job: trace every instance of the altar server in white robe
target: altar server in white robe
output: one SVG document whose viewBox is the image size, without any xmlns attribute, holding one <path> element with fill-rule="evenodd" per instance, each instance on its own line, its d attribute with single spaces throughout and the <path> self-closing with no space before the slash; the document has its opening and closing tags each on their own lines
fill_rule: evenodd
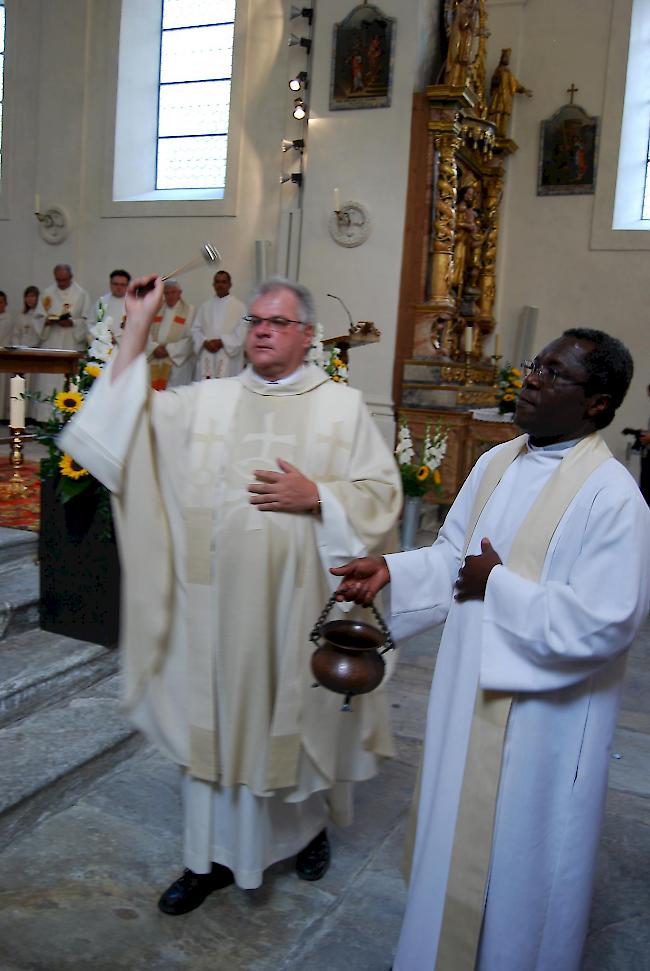
<svg viewBox="0 0 650 971">
<path fill-rule="evenodd" d="M 39 345 L 42 326 L 39 319 L 40 315 L 38 308 L 40 292 L 36 286 L 28 285 L 23 292 L 23 308 L 21 313 L 16 315 L 14 321 L 13 340 L 16 345 L 27 347 L 34 347 Z M 25 393 L 31 392 L 33 384 L 33 375 L 25 374 Z M 26 414 L 31 418 L 34 411 L 34 402 L 27 400 L 26 405 Z"/>
<path fill-rule="evenodd" d="M 632 357 L 619 341 L 599 331 L 573 328 L 547 346 L 528 368 L 515 419 L 528 434 L 483 454 L 464 484 L 433 547 L 380 558 L 363 558 L 334 571 L 345 577 L 338 595 L 364 603 L 390 582 L 392 633 L 401 639 L 445 621 L 430 698 L 424 751 L 416 803 L 418 810 L 407 907 L 393 969 L 401 971 L 578 971 L 585 939 L 606 790 L 610 745 L 616 722 L 627 651 L 648 610 L 650 585 L 650 514 L 626 468 L 613 458 L 597 431 L 610 423 L 632 377 Z"/>
<path fill-rule="evenodd" d="M 149 334 L 147 346 L 147 356 L 150 366 L 152 389 L 163 390 L 189 384 L 193 379 L 195 360 L 191 328 L 194 315 L 194 307 L 186 303 L 182 298 L 182 290 L 177 281 L 169 278 L 164 284 L 164 300 L 162 306 L 154 317 L 154 322 Z"/>
<path fill-rule="evenodd" d="M 37 326 L 40 332 L 39 346 L 45 348 L 84 351 L 86 347 L 86 329 L 91 310 L 91 305 L 88 293 L 74 281 L 72 268 L 67 264 L 59 264 L 52 270 L 56 282 L 43 290 L 39 304 Z M 36 375 L 33 384 L 33 390 L 40 393 L 43 397 L 49 397 L 55 388 L 60 387 L 60 380 L 55 374 Z M 35 418 L 41 421 L 47 420 L 51 412 L 51 404 L 34 404 Z"/>
<path fill-rule="evenodd" d="M 112 334 L 114 344 L 118 343 L 121 338 L 126 317 L 125 306 L 126 292 L 131 276 L 125 269 L 116 269 L 111 272 L 109 279 L 109 292 L 102 295 L 93 306 L 90 318 L 88 322 L 87 339 L 90 344 L 93 337 L 90 330 L 98 320 L 108 321 L 108 327 Z"/>
<path fill-rule="evenodd" d="M 333 383 L 321 368 L 303 363 L 313 337 L 314 303 L 305 287 L 277 278 L 259 286 L 251 300 L 246 347 L 251 366 L 236 378 L 200 382 L 170 391 L 150 393 L 144 347 L 163 287 L 136 299 L 135 288 L 148 281 L 134 280 L 127 297 L 128 323 L 116 357 L 60 440 L 63 447 L 111 489 L 114 494 L 126 594 L 122 625 L 127 704 L 137 725 L 184 770 L 186 871 L 163 894 L 158 905 L 167 914 L 183 914 L 200 905 L 209 893 L 234 881 L 242 888 L 257 888 L 268 865 L 297 853 L 297 874 L 305 880 L 321 879 L 329 864 L 328 818 L 342 824 L 351 822 L 351 783 L 375 775 L 378 756 L 393 754 L 384 688 L 354 700 L 352 713 L 341 711 L 341 696 L 312 685 L 309 634 L 336 585 L 327 569 L 359 552 L 382 548 L 400 512 L 400 474 L 358 391 Z"/>
<path fill-rule="evenodd" d="M 224 270 L 220 270 L 214 275 L 213 284 L 215 296 L 201 305 L 197 314 L 192 328 L 196 358 L 196 379 L 219 378 L 235 376 L 240 373 L 244 365 L 244 344 L 246 336 L 246 326 L 242 319 L 245 312 L 244 305 L 230 293 L 232 282 L 230 274 Z"/>
</svg>

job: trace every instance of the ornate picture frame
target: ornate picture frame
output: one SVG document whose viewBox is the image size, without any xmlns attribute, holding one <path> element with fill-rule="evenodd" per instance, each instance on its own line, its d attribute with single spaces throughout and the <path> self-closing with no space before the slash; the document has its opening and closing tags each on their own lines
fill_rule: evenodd
<svg viewBox="0 0 650 971">
<path fill-rule="evenodd" d="M 549 118 L 541 121 L 537 195 L 593 194 L 595 190 L 599 126 L 599 118 L 588 115 L 579 105 L 565 104 Z"/>
<path fill-rule="evenodd" d="M 396 19 L 386 15 L 374 4 L 364 3 L 355 7 L 343 21 L 334 24 L 330 93 L 330 110 L 337 110 L 390 107 L 391 99 Z"/>
</svg>

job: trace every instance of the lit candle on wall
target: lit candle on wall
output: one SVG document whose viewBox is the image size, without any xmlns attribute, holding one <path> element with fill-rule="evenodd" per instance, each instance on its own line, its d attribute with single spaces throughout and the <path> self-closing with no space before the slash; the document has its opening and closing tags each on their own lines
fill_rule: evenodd
<svg viewBox="0 0 650 971">
<path fill-rule="evenodd" d="M 464 349 L 467 354 L 471 353 L 472 349 L 473 341 L 473 330 L 471 325 L 467 325 L 465 329 L 464 336 Z"/>
<path fill-rule="evenodd" d="M 19 396 L 25 393 L 25 379 L 19 375 L 14 375 L 10 381 L 10 419 L 9 423 L 11 428 L 25 428 L 25 399 Z"/>
<path fill-rule="evenodd" d="M 338 213 L 340 210 L 340 192 L 339 188 L 334 188 L 334 211 Z"/>
<path fill-rule="evenodd" d="M 40 196 L 37 192 L 35 195 L 34 202 L 34 211 L 36 214 L 40 213 Z"/>
<path fill-rule="evenodd" d="M 494 355 L 495 357 L 499 357 L 499 349 L 500 345 L 499 340 L 499 336 L 497 332 L 495 335 L 494 351 Z"/>
</svg>

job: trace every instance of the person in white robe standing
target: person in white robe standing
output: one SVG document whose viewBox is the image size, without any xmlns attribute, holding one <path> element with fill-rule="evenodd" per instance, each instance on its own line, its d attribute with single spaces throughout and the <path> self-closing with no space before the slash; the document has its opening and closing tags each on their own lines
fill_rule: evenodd
<svg viewBox="0 0 650 971">
<path fill-rule="evenodd" d="M 185 872 L 163 893 L 158 905 L 165 914 L 184 914 L 200 905 L 208 894 L 235 881 L 242 889 L 260 886 L 265 868 L 295 854 L 298 877 L 319 880 L 329 865 L 328 819 L 344 825 L 352 820 L 352 784 L 376 774 L 378 757 L 394 754 L 384 687 L 355 699 L 352 712 L 341 710 L 341 696 L 313 686 L 309 634 L 336 586 L 328 567 L 387 544 L 401 506 L 400 478 L 395 461 L 357 391 L 331 381 L 323 369 L 303 362 L 312 342 L 314 309 L 310 292 L 300 285 L 277 277 L 259 286 L 251 298 L 246 345 L 250 366 L 240 376 L 152 393 L 144 351 L 163 291 L 159 278 L 151 293 L 141 293 L 149 278 L 133 281 L 127 295 L 128 322 L 116 357 L 96 383 L 82 411 L 66 426 L 59 444 L 113 491 L 126 595 L 121 623 L 127 706 L 135 723 L 183 769 Z"/>
<path fill-rule="evenodd" d="M 14 322 L 13 340 L 16 345 L 27 347 L 33 347 L 38 346 L 40 339 L 41 325 L 39 321 L 38 307 L 40 292 L 36 286 L 28 285 L 23 292 L 23 308 L 22 313 L 16 315 Z M 25 394 L 31 392 L 33 383 L 32 375 L 25 374 Z M 26 403 L 26 415 L 31 419 L 33 412 L 33 404 L 29 399 Z"/>
<path fill-rule="evenodd" d="M 650 514 L 630 474 L 611 454 L 597 431 L 610 423 L 629 386 L 633 368 L 630 353 L 618 340 L 597 330 L 571 328 L 528 365 L 514 420 L 527 434 L 482 456 L 465 482 L 433 547 L 380 558 L 362 558 L 331 572 L 344 577 L 337 596 L 365 603 L 390 582 L 392 634 L 399 639 L 445 621 L 431 692 L 418 793 L 416 830 L 406 911 L 393 971 L 578 971 L 584 946 L 606 790 L 610 746 L 616 723 L 627 651 L 648 610 L 650 593 Z"/>
<path fill-rule="evenodd" d="M 232 282 L 230 274 L 224 270 L 220 270 L 214 275 L 213 284 L 215 296 L 200 306 L 192 328 L 196 358 L 196 369 L 195 376 L 197 380 L 235 376 L 240 373 L 244 365 L 244 344 L 246 336 L 246 325 L 242 320 L 245 310 L 244 305 L 230 293 Z"/>
<path fill-rule="evenodd" d="M 72 267 L 67 264 L 59 264 L 52 270 L 56 282 L 43 290 L 38 308 L 36 324 L 40 332 L 39 346 L 45 348 L 84 351 L 86 347 L 86 329 L 91 307 L 89 294 L 74 281 Z M 57 380 L 56 376 L 49 374 L 35 375 L 32 391 L 39 393 L 44 398 L 49 397 L 56 388 Z M 41 421 L 47 420 L 50 415 L 51 407 L 49 403 L 34 402 L 34 417 Z"/>
<path fill-rule="evenodd" d="M 152 389 L 163 390 L 189 384 L 193 379 L 195 360 L 191 327 L 194 316 L 194 307 L 186 303 L 182 298 L 182 290 L 177 281 L 169 278 L 164 284 L 164 302 L 156 315 L 148 338 L 147 357 L 150 365 Z"/>
<path fill-rule="evenodd" d="M 93 306 L 90 318 L 88 322 L 87 341 L 91 343 L 93 335 L 89 332 L 96 322 L 100 320 L 109 321 L 108 327 L 112 334 L 114 343 L 118 343 L 121 338 L 126 317 L 125 308 L 126 291 L 131 278 L 130 274 L 125 269 L 116 269 L 111 272 L 109 279 L 109 292 L 102 295 Z"/>
</svg>

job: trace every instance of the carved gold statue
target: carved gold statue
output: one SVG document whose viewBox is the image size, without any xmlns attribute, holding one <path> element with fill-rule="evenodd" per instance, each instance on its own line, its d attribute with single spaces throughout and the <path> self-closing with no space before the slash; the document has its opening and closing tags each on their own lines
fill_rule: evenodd
<svg viewBox="0 0 650 971">
<path fill-rule="evenodd" d="M 458 0 L 454 12 L 450 30 L 445 72 L 445 83 L 456 86 L 464 86 L 468 78 L 468 72 L 472 59 L 474 40 L 476 34 L 477 4 L 478 0 Z"/>
<path fill-rule="evenodd" d="M 496 124 L 497 134 L 505 138 L 508 134 L 509 121 L 512 111 L 513 96 L 519 93 L 531 98 L 533 92 L 523 86 L 512 73 L 509 68 L 511 48 L 502 49 L 500 61 L 493 74 L 490 90 L 490 100 L 488 110 L 488 118 Z"/>
<path fill-rule="evenodd" d="M 462 180 L 458 195 L 452 284 L 457 290 L 457 296 L 461 297 L 464 286 L 468 268 L 473 262 L 473 250 L 476 242 L 480 235 L 480 227 L 475 206 L 478 206 L 478 182 L 470 176 Z"/>
</svg>

